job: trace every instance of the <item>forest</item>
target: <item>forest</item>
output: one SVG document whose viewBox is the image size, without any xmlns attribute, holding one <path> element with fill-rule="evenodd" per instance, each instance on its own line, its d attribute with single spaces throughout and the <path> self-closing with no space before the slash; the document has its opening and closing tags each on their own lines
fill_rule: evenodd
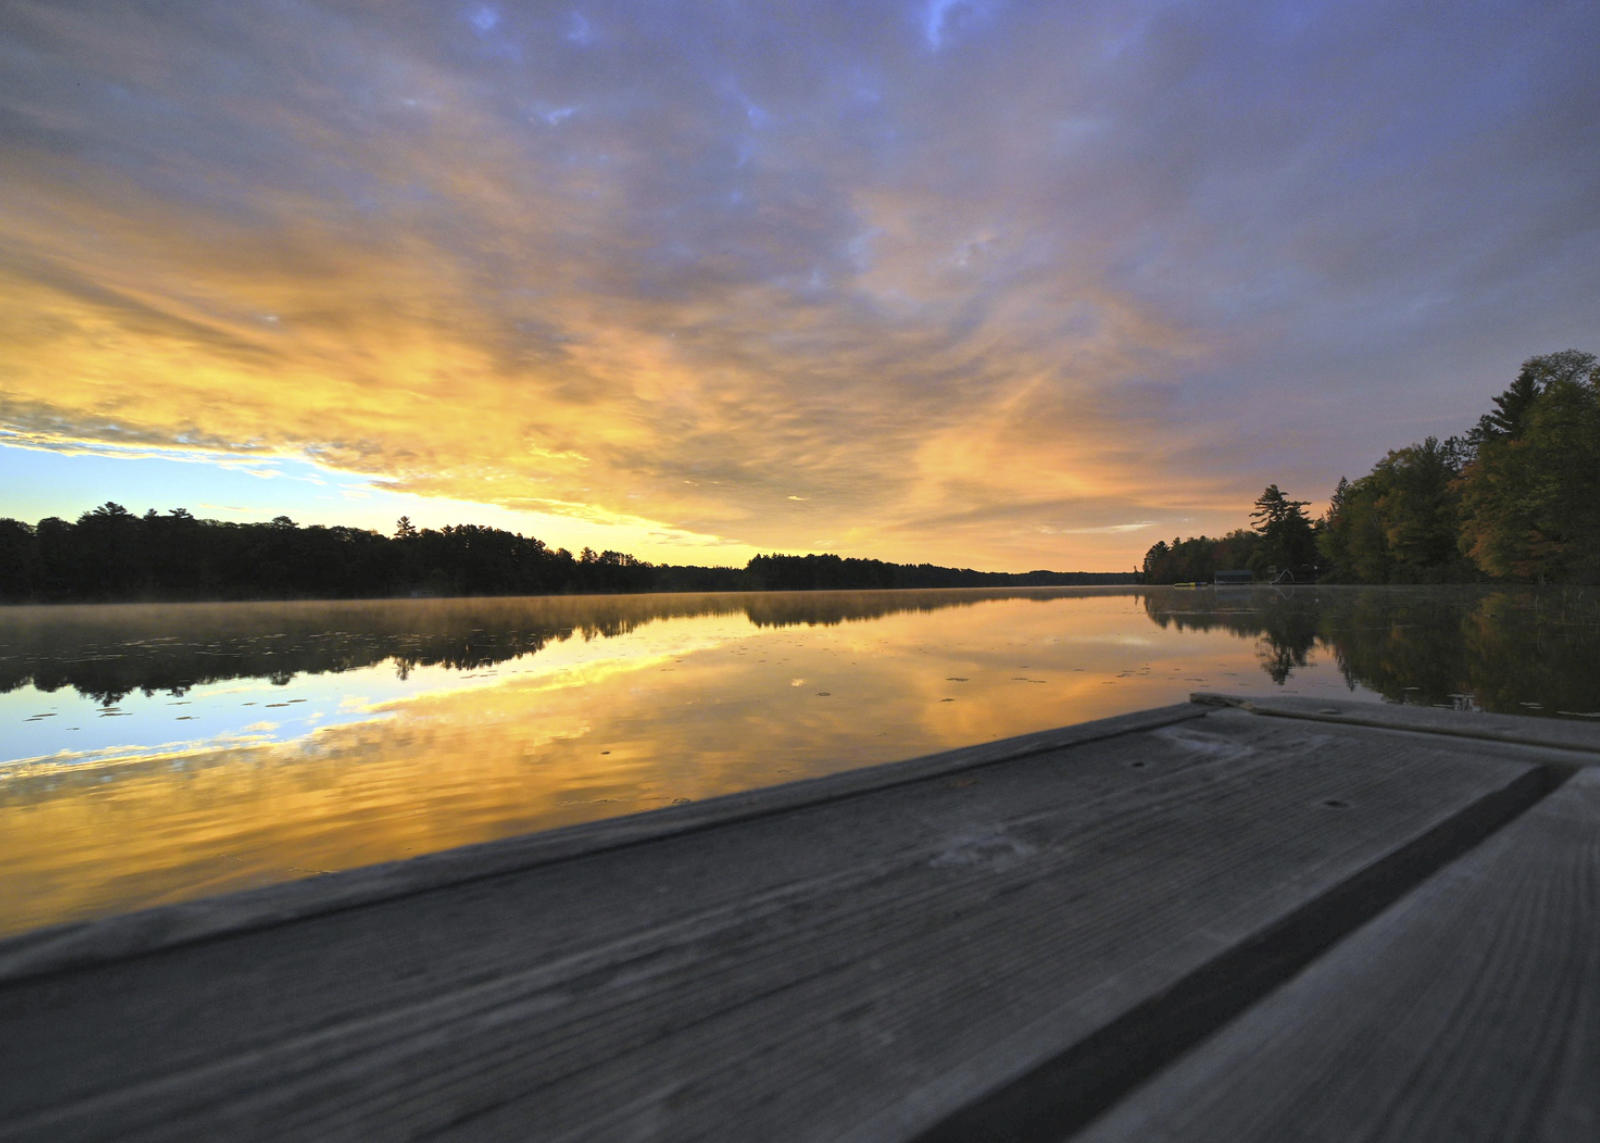
<svg viewBox="0 0 1600 1143">
<path fill-rule="evenodd" d="M 362 598 L 884 588 L 1046 586 L 1134 582 L 1134 573 L 1057 572 L 997 573 L 821 555 L 760 555 L 742 568 L 652 564 L 618 552 L 551 548 L 537 538 L 472 524 L 420 530 L 402 516 L 392 536 L 354 527 L 301 526 L 285 515 L 263 524 L 198 519 L 182 507 L 139 515 L 110 500 L 70 522 L 54 516 L 32 524 L 0 518 L 0 602 L 72 602 Z"/>
<path fill-rule="evenodd" d="M 1600 582 L 1600 365 L 1593 353 L 1568 350 L 1527 359 L 1512 382 L 1467 432 L 1441 441 L 1435 437 L 1387 453 L 1364 477 L 1338 480 L 1325 515 L 1314 521 L 1305 514 L 1306 502 L 1291 500 L 1272 484 L 1256 502 L 1251 526 L 1218 538 L 1200 537 L 1157 543 L 1144 556 L 1141 579 L 1148 583 L 1210 582 L 1217 571 L 1246 568 L 1262 579 L 1379 584 L 1502 582 L 1591 584 Z"/>
</svg>

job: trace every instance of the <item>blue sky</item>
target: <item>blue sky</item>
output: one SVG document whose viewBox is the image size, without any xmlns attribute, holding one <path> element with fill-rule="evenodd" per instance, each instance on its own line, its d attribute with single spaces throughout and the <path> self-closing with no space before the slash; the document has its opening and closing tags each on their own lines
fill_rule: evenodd
<svg viewBox="0 0 1600 1143">
<path fill-rule="evenodd" d="M 997 568 L 1127 568 L 1158 538 L 1238 527 L 1268 481 L 1315 502 L 1397 446 L 1466 429 L 1529 355 L 1595 346 L 1600 276 L 1600 82 L 1592 60 L 1600 13 L 1593 3 L 1005 3 L 414 3 L 18 2 L 0 14 L 0 516 L 76 515 L 96 503 L 388 528 L 402 511 L 420 523 L 481 522 L 661 560 L 740 562 L 755 550 L 816 550 Z"/>
</svg>

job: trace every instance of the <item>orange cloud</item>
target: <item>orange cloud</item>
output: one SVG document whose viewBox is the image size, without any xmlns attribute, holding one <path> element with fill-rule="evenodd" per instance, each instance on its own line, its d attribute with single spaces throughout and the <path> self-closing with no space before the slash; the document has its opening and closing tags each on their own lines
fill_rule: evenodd
<svg viewBox="0 0 1600 1143">
<path fill-rule="evenodd" d="M 1277 32 L 1232 22 L 1226 35 L 1161 18 L 1131 26 L 1110 8 L 1073 17 L 1009 9 L 977 23 L 944 21 L 935 51 L 920 30 L 877 9 L 838 11 L 788 32 L 784 53 L 751 50 L 770 29 L 755 12 L 678 22 L 656 12 L 594 3 L 576 36 L 568 15 L 507 2 L 492 22 L 430 5 L 393 5 L 382 20 L 329 3 L 278 10 L 180 0 L 157 9 L 19 4 L 7 11 L 0 115 L 0 426 L 12 444 L 52 449 L 136 447 L 228 457 L 301 457 L 393 490 L 580 523 L 618 537 L 728 552 L 834 546 L 846 553 L 986 566 L 1125 567 L 1157 536 L 1234 527 L 1268 479 L 1310 497 L 1337 478 L 1330 456 L 1356 470 L 1382 452 L 1371 431 L 1346 428 L 1314 387 L 1370 373 L 1355 337 L 1322 329 L 1323 315 L 1349 312 L 1398 346 L 1401 326 L 1368 317 L 1408 289 L 1367 242 L 1336 243 L 1327 218 L 1335 180 L 1367 169 L 1331 138 L 1325 160 L 1223 69 L 1208 65 Z M 1408 440 L 1442 416 L 1419 388 L 1362 380 L 1359 395 L 1393 403 Z M 1205 80 L 1233 113 L 1226 139 L 1172 83 Z M 1432 298 L 1465 269 L 1417 255 Z"/>
</svg>

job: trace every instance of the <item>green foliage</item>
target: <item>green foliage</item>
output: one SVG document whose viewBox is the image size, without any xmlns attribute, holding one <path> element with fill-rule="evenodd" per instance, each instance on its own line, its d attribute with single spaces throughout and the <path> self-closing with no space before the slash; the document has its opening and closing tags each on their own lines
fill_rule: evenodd
<svg viewBox="0 0 1600 1143">
<path fill-rule="evenodd" d="M 1333 579 L 1369 583 L 1434 583 L 1470 579 L 1473 570 L 1458 551 L 1460 497 L 1457 484 L 1468 447 L 1455 437 L 1443 442 L 1431 436 L 1422 443 L 1391 452 L 1367 475 L 1352 483 L 1342 478 L 1330 501 L 1320 539 L 1321 552 Z"/>
<path fill-rule="evenodd" d="M 1218 569 L 1247 566 L 1263 579 L 1288 568 L 1298 580 L 1313 571 L 1332 581 L 1386 584 L 1463 582 L 1482 578 L 1569 583 L 1600 583 L 1600 364 L 1592 353 L 1567 350 L 1527 359 L 1514 379 L 1464 438 L 1435 438 L 1389 452 L 1369 473 L 1353 481 L 1340 477 L 1323 520 L 1314 525 L 1305 515 L 1304 502 L 1290 499 L 1273 483 L 1255 501 L 1251 519 L 1258 544 L 1247 550 L 1233 535 L 1220 541 L 1202 537 L 1155 544 L 1145 555 L 1142 579 L 1148 583 L 1209 581 Z"/>
<path fill-rule="evenodd" d="M 1496 404 L 1515 408 L 1515 416 L 1486 417 L 1477 430 L 1477 455 L 1461 474 L 1461 549 L 1483 570 L 1496 578 L 1577 583 L 1600 583 L 1600 368 L 1593 354 L 1566 351 L 1526 362 L 1516 384 Z"/>
<path fill-rule="evenodd" d="M 1576 350 L 1567 350 L 1527 359 L 1511 385 L 1493 400 L 1494 410 L 1484 415 L 1469 435 L 1469 442 L 1476 447 L 1489 441 L 1521 438 L 1526 430 L 1530 415 L 1542 394 L 1553 384 L 1593 384 L 1596 360 L 1594 355 Z"/>
<path fill-rule="evenodd" d="M 1429 439 L 1390 453 L 1354 483 L 1342 478 L 1334 491 L 1319 541 L 1331 578 L 1349 582 L 1382 583 L 1462 582 L 1487 575 L 1497 579 L 1577 583 L 1600 582 L 1600 369 L 1593 354 L 1570 350 L 1529 359 L 1465 438 Z"/>
<path fill-rule="evenodd" d="M 1175 538 L 1170 545 L 1162 540 L 1148 550 L 1142 564 L 1142 582 L 1150 584 L 1188 583 L 1192 582 L 1211 583 L 1218 571 L 1252 569 L 1258 564 L 1263 538 L 1256 532 L 1240 529 L 1219 538 L 1203 536 L 1184 539 Z"/>
<path fill-rule="evenodd" d="M 1146 552 L 1141 569 L 1141 581 L 1148 584 L 1211 583 L 1219 571 L 1249 570 L 1258 578 L 1273 578 L 1286 572 L 1299 579 L 1315 578 L 1316 530 L 1304 511 L 1307 502 L 1290 499 L 1273 483 L 1258 498 L 1251 516 L 1255 530 L 1238 529 L 1218 539 L 1204 536 L 1158 542 Z"/>
</svg>

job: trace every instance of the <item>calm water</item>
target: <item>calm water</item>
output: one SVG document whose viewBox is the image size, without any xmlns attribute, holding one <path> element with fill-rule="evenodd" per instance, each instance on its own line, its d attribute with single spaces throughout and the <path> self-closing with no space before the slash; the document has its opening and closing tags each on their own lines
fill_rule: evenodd
<svg viewBox="0 0 1600 1143">
<path fill-rule="evenodd" d="M 1595 590 L 1303 589 L 1209 590 L 1145 589 L 832 593 L 6 609 L 0 620 L 0 933 L 243 888 L 846 769 L 1181 700 L 1196 689 L 1355 697 L 1571 717 L 1600 717 L 1600 607 Z"/>
</svg>

